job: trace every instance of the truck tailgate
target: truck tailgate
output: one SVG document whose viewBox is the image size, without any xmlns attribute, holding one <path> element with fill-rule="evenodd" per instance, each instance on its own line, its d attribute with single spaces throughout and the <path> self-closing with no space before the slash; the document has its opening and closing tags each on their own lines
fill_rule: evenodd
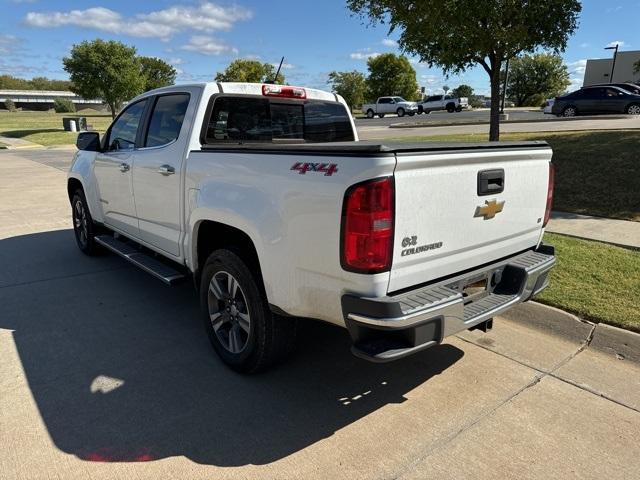
<svg viewBox="0 0 640 480">
<path fill-rule="evenodd" d="M 550 162 L 552 153 L 548 146 L 537 144 L 507 148 L 489 147 L 444 151 L 396 152 L 397 164 L 394 174 L 396 202 L 393 260 L 388 291 L 394 292 L 482 265 L 533 247 L 539 243 L 545 213 Z M 500 191 L 500 178 L 502 174 L 503 191 Z"/>
</svg>

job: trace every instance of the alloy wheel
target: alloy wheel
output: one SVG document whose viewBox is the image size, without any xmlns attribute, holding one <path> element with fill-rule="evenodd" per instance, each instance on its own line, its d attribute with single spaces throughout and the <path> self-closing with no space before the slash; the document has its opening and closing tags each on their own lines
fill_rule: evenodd
<svg viewBox="0 0 640 480">
<path fill-rule="evenodd" d="M 88 221 L 86 211 L 83 203 L 81 199 L 77 199 L 74 206 L 73 213 L 74 226 L 79 240 L 82 246 L 86 246 L 88 241 Z"/>
<path fill-rule="evenodd" d="M 212 327 L 221 345 L 230 352 L 236 354 L 241 353 L 247 346 L 251 329 L 251 320 L 246 298 L 243 291 L 236 278 L 226 271 L 219 271 L 213 275 L 209 286 L 208 299 L 209 315 Z"/>
</svg>

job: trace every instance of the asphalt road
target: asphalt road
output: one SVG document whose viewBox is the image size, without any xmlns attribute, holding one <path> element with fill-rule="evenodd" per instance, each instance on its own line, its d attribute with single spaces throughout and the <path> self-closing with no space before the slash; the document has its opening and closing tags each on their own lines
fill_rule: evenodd
<svg viewBox="0 0 640 480">
<path fill-rule="evenodd" d="M 119 479 L 204 478 L 461 479 L 636 478 L 640 467 L 640 369 L 637 351 L 608 339 L 611 332 L 532 303 L 496 320 L 492 333 L 466 332 L 418 355 L 387 365 L 370 364 L 351 355 L 345 330 L 312 322 L 305 322 L 296 354 L 286 364 L 263 375 L 247 377 L 234 374 L 215 358 L 202 327 L 195 293 L 188 283 L 171 289 L 112 255 L 89 258 L 78 252 L 71 229 L 64 170 L 72 153 L 67 151 L 0 151 L 0 468 L 0 479 Z"/>
<path fill-rule="evenodd" d="M 395 123 L 399 123 L 436 122 L 448 123 L 451 122 L 489 122 L 489 109 L 482 109 L 480 110 L 474 110 L 450 113 L 443 111 L 433 112 L 427 115 L 426 114 L 410 116 L 406 115 L 400 118 L 396 115 L 386 115 L 381 119 L 377 117 L 370 119 L 356 119 L 356 126 L 388 126 Z M 556 118 L 552 115 L 545 115 L 540 111 L 512 110 L 506 109 L 510 120 L 552 120 Z"/>
</svg>

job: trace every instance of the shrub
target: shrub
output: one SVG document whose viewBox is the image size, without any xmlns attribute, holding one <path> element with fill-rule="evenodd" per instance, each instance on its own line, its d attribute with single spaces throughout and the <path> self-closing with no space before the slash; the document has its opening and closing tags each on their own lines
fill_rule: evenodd
<svg viewBox="0 0 640 480">
<path fill-rule="evenodd" d="M 76 111 L 75 106 L 71 100 L 63 98 L 56 98 L 54 102 L 54 110 L 58 113 L 72 113 Z"/>
<path fill-rule="evenodd" d="M 10 99 L 6 99 L 4 103 L 5 105 L 6 110 L 12 112 L 16 111 L 16 107 L 14 102 Z"/>
</svg>

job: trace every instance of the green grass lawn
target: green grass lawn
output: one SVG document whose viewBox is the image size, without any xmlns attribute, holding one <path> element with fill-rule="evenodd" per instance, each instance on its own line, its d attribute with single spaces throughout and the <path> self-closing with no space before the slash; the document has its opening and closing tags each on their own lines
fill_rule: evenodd
<svg viewBox="0 0 640 480">
<path fill-rule="evenodd" d="M 556 167 L 556 188 L 554 202 L 554 210 L 636 221 L 640 221 L 640 130 L 618 130 L 614 131 L 551 132 L 529 133 L 501 133 L 501 140 L 546 140 L 554 150 L 553 161 Z M 486 134 L 460 134 L 429 137 L 412 137 L 397 139 L 403 141 L 464 141 L 475 142 L 488 140 Z"/>
<path fill-rule="evenodd" d="M 544 240 L 555 246 L 558 263 L 551 273 L 550 285 L 536 300 L 573 313 L 587 320 L 605 323 L 640 332 L 640 252 L 596 242 L 547 233 Z"/>
<path fill-rule="evenodd" d="M 94 130 L 103 133 L 111 122 L 111 114 L 105 114 L 89 109 L 80 112 L 64 114 L 60 114 L 52 112 L 36 112 L 20 111 L 14 112 L 0 111 L 0 135 L 12 138 L 18 138 L 44 145 L 74 144 L 78 133 L 64 131 L 62 125 L 62 118 L 68 116 L 86 116 L 88 125 L 92 125 Z"/>
</svg>

